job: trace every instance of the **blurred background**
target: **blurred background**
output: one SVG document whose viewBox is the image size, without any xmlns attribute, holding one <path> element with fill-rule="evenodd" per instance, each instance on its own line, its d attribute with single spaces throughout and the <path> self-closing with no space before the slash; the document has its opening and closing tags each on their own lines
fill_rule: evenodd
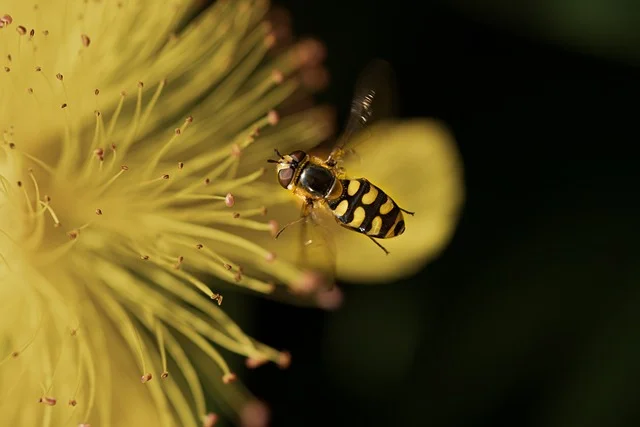
<svg viewBox="0 0 640 427">
<path fill-rule="evenodd" d="M 269 344 L 292 351 L 293 363 L 287 371 L 271 365 L 239 373 L 253 392 L 271 406 L 273 426 L 382 425 L 462 427 L 491 426 L 638 426 L 640 419 L 637 390 L 640 383 L 640 260 L 637 146 L 640 139 L 637 102 L 640 97 L 640 3 L 626 0 L 547 0 L 534 2 L 441 0 L 421 3 L 402 0 L 376 3 L 366 0 L 280 0 L 275 3 L 291 10 L 295 34 L 319 37 L 327 46 L 331 85 L 317 99 L 336 106 L 340 125 L 345 123 L 356 75 L 372 57 L 389 59 L 397 73 L 402 117 L 425 116 L 445 120 L 456 137 L 465 167 L 466 201 L 460 225 L 444 253 L 414 277 L 378 287 L 344 283 L 345 305 L 336 312 L 299 308 L 239 294 L 225 300 L 225 307 L 253 336 Z"/>
</svg>

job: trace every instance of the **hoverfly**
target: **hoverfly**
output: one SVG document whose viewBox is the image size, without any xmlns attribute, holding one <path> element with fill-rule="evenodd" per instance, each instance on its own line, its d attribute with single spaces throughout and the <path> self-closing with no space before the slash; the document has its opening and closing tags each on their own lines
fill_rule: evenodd
<svg viewBox="0 0 640 427">
<path fill-rule="evenodd" d="M 388 255 L 389 251 L 375 239 L 392 238 L 401 235 L 405 230 L 405 220 L 403 214 L 414 215 L 414 213 L 399 207 L 395 201 L 381 189 L 365 178 L 348 178 L 344 170 L 340 165 L 346 155 L 355 150 L 348 147 L 354 135 L 361 131 L 375 119 L 379 118 L 378 110 L 390 108 L 389 96 L 391 72 L 389 64 L 383 61 L 375 60 L 359 76 L 351 106 L 350 114 L 345 130 L 326 159 L 311 155 L 299 149 L 283 156 L 276 148 L 277 161 L 269 158 L 268 163 L 275 163 L 278 181 L 283 188 L 291 191 L 303 200 L 302 211 L 300 218 L 287 224 L 277 233 L 276 238 L 287 228 L 298 223 L 309 224 L 313 227 L 318 225 L 316 211 L 323 209 L 330 211 L 338 224 L 348 229 L 365 235 Z M 303 237 L 303 246 L 312 242 Z"/>
</svg>

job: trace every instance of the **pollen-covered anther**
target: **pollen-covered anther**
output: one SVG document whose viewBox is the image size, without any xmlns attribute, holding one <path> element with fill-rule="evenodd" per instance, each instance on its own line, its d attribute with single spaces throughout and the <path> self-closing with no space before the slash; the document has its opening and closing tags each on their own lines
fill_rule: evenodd
<svg viewBox="0 0 640 427">
<path fill-rule="evenodd" d="M 268 212 L 268 210 L 266 206 L 263 206 L 262 208 L 261 206 L 260 213 L 262 216 L 266 216 Z"/>
<path fill-rule="evenodd" d="M 98 208 L 98 209 L 95 210 L 96 215 L 101 215 L 103 214 L 102 210 Z"/>
<path fill-rule="evenodd" d="M 94 91 L 94 95 L 97 95 L 95 96 L 99 95 L 100 91 L 99 89 L 95 89 Z"/>
<path fill-rule="evenodd" d="M 64 77 L 61 73 L 57 73 L 56 76 L 56 77 L 59 81 L 63 81 Z"/>
<path fill-rule="evenodd" d="M 27 30 L 25 26 L 19 25 L 18 27 L 17 25 L 16 31 L 21 35 L 25 35 L 27 32 Z"/>
<path fill-rule="evenodd" d="M 180 135 L 182 132 L 183 131 L 179 128 L 176 128 L 174 131 L 176 135 Z"/>
<path fill-rule="evenodd" d="M 183 162 L 179 162 L 178 165 L 178 169 L 181 170 L 184 168 L 184 164 Z"/>
<path fill-rule="evenodd" d="M 279 230 L 279 225 L 277 221 L 275 220 L 270 220 L 268 224 L 269 224 L 269 230 L 272 236 L 275 237 L 277 234 Z"/>
<path fill-rule="evenodd" d="M 101 112 L 98 110 L 94 110 L 94 114 L 96 117 L 100 117 L 101 116 Z"/>
<path fill-rule="evenodd" d="M 0 25 L 8 26 L 9 25 L 13 22 L 13 20 L 12 16 L 8 14 L 4 14 L 1 18 L 0 16 Z M 3 27 L 1 26 L 0 26 L 1 29 Z"/>
<path fill-rule="evenodd" d="M 151 373 L 145 373 L 141 378 L 141 383 L 146 383 L 151 380 L 152 380 L 153 377 Z"/>
<path fill-rule="evenodd" d="M 245 362 L 245 366 L 250 369 L 255 369 L 265 364 L 269 361 L 267 358 L 258 356 L 259 357 L 250 357 L 246 358 Z"/>
<path fill-rule="evenodd" d="M 77 328 L 71 328 L 70 331 L 70 336 L 76 336 L 78 331 Z"/>
<path fill-rule="evenodd" d="M 324 60 L 326 56 L 326 48 L 322 43 L 314 39 L 307 39 L 298 43 L 297 48 L 298 59 L 301 66 L 304 67 L 315 67 L 321 64 Z"/>
<path fill-rule="evenodd" d="M 223 375 L 222 380 L 224 384 L 228 384 L 233 382 L 236 381 L 237 377 L 237 375 L 233 373 L 227 373 Z"/>
<path fill-rule="evenodd" d="M 64 109 L 68 107 L 68 104 L 67 103 L 63 103 L 62 105 L 61 103 L 61 109 Z"/>
<path fill-rule="evenodd" d="M 19 351 L 14 351 L 11 353 L 11 357 L 15 359 L 15 358 L 19 357 L 20 353 Z"/>
<path fill-rule="evenodd" d="M 163 371 L 161 374 L 161 378 L 164 379 L 168 377 L 169 376 L 169 372 L 167 371 Z"/>
<path fill-rule="evenodd" d="M 5 72 L 10 72 L 11 70 L 9 67 L 5 66 L 4 69 Z"/>
<path fill-rule="evenodd" d="M 142 81 L 138 81 L 137 86 L 138 88 L 142 88 L 144 87 L 144 83 Z"/>
<path fill-rule="evenodd" d="M 200 250 L 201 249 L 205 246 L 202 244 L 196 244 L 196 248 Z"/>
<path fill-rule="evenodd" d="M 125 165 L 122 165 L 121 168 L 121 170 L 126 171 L 130 170 L 129 169 L 129 167 Z"/>
<path fill-rule="evenodd" d="M 73 231 L 69 231 L 67 234 L 70 239 L 75 240 L 79 235 L 79 230 L 71 230 Z"/>
<path fill-rule="evenodd" d="M 39 399 L 38 402 L 50 406 L 55 406 L 57 402 L 57 399 L 50 397 L 44 396 Z"/>
<path fill-rule="evenodd" d="M 300 278 L 292 284 L 292 291 L 297 292 L 308 294 L 315 292 L 322 287 L 325 282 L 324 276 L 318 272 L 309 270 L 304 272 Z"/>
<path fill-rule="evenodd" d="M 241 216 L 239 212 L 234 212 L 232 215 L 234 219 L 240 218 L 240 216 Z"/>
<path fill-rule="evenodd" d="M 228 207 L 233 207 L 235 203 L 235 198 L 231 193 L 227 193 L 225 197 L 225 205 Z"/>
<path fill-rule="evenodd" d="M 269 124 L 273 126 L 277 124 L 279 121 L 279 115 L 275 110 L 271 110 L 267 115 L 267 117 Z"/>
<path fill-rule="evenodd" d="M 283 351 L 279 354 L 277 362 L 278 366 L 282 369 L 285 369 L 289 367 L 291 363 L 291 355 L 289 351 Z"/>
<path fill-rule="evenodd" d="M 214 427 L 216 424 L 219 418 L 216 413 L 209 413 L 204 417 L 203 426 L 204 427 Z"/>
<path fill-rule="evenodd" d="M 162 179 L 167 180 L 170 178 L 169 174 L 163 174 L 162 177 Z"/>
<path fill-rule="evenodd" d="M 209 297 L 213 300 L 217 302 L 218 306 L 221 306 L 223 300 L 223 296 L 220 294 L 214 293 Z"/>
<path fill-rule="evenodd" d="M 266 405 L 259 401 L 255 400 L 245 404 L 240 413 L 240 425 L 247 427 L 266 427 L 269 423 L 270 414 Z"/>
<path fill-rule="evenodd" d="M 29 32 L 29 38 L 31 39 L 33 38 L 35 34 L 35 30 L 33 29 L 32 28 Z"/>
<path fill-rule="evenodd" d="M 318 292 L 315 297 L 317 305 L 321 308 L 327 310 L 335 310 L 339 308 L 342 304 L 344 297 L 342 291 L 338 288 L 334 286 L 332 289 Z"/>
<path fill-rule="evenodd" d="M 98 157 L 102 157 L 104 154 L 104 150 L 101 148 L 96 148 L 94 151 L 94 155 L 96 155 Z"/>
<path fill-rule="evenodd" d="M 210 178 L 205 178 L 204 181 L 204 185 L 206 185 L 210 184 L 211 181 Z"/>
<path fill-rule="evenodd" d="M 223 264 L 223 267 L 227 270 L 229 271 L 232 270 L 232 266 L 229 264 L 225 264 L 227 263 Z"/>
<path fill-rule="evenodd" d="M 242 273 L 239 269 L 234 276 L 234 280 L 237 282 L 239 282 L 241 281 L 243 276 L 242 277 Z"/>
<path fill-rule="evenodd" d="M 276 254 L 273 252 L 268 252 L 265 258 L 267 262 L 271 262 L 275 261 L 276 257 Z"/>
<path fill-rule="evenodd" d="M 29 87 L 28 89 L 27 87 L 27 92 L 28 94 L 32 94 L 34 93 L 33 88 Z"/>
<path fill-rule="evenodd" d="M 72 407 L 75 407 L 77 405 L 77 401 L 75 399 L 71 399 L 68 401 L 68 405 Z"/>
<path fill-rule="evenodd" d="M 88 35 L 84 34 L 81 34 L 81 40 L 82 44 L 84 47 L 88 47 L 90 45 L 91 41 Z"/>
<path fill-rule="evenodd" d="M 149 258 L 149 256 L 147 255 L 142 255 L 139 257 L 143 260 L 148 260 Z"/>
</svg>

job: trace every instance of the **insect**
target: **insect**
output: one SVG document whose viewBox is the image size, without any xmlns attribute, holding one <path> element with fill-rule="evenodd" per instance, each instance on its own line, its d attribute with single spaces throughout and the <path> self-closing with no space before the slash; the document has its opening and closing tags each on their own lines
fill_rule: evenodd
<svg viewBox="0 0 640 427">
<path fill-rule="evenodd" d="M 317 225 L 315 211 L 322 209 L 329 210 L 339 225 L 356 232 L 364 234 L 388 255 L 389 251 L 375 239 L 390 239 L 405 232 L 405 221 L 404 214 L 413 215 L 415 214 L 402 208 L 388 194 L 365 178 L 348 178 L 340 164 L 345 156 L 354 151 L 347 148 L 353 137 L 375 118 L 378 106 L 383 110 L 390 107 L 383 102 L 391 102 L 386 91 L 391 73 L 388 63 L 378 60 L 371 63 L 360 75 L 352 102 L 350 114 L 345 130 L 326 159 L 311 155 L 300 149 L 284 155 L 275 149 L 278 160 L 268 159 L 268 163 L 275 163 L 279 185 L 303 199 L 302 212 L 300 218 L 286 225 L 277 233 L 276 238 L 287 228 L 298 223 L 311 221 L 313 226 Z"/>
</svg>

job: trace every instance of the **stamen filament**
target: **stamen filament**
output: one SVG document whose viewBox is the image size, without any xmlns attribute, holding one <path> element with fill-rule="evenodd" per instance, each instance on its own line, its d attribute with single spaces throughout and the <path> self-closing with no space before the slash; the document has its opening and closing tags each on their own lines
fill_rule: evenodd
<svg viewBox="0 0 640 427">
<path fill-rule="evenodd" d="M 117 179 L 119 177 L 125 172 L 129 169 L 125 166 L 122 166 L 120 171 L 110 179 L 97 190 L 97 193 L 100 194 L 107 190 L 109 186 L 111 186 Z"/>
<path fill-rule="evenodd" d="M 38 203 L 42 206 L 49 212 L 51 216 L 54 221 L 54 226 L 58 227 L 59 225 L 60 227 L 60 222 L 55 212 L 48 202 L 38 201 Z"/>
<path fill-rule="evenodd" d="M 125 91 L 121 92 L 121 96 L 113 115 L 110 120 L 108 129 L 106 137 L 107 142 L 111 142 L 111 137 L 116 124 L 123 107 L 124 102 L 126 95 Z"/>
<path fill-rule="evenodd" d="M 153 172 L 158 164 L 160 160 L 167 152 L 172 144 L 184 131 L 187 127 L 193 120 L 191 117 L 188 117 L 180 128 L 176 129 L 171 137 L 168 142 L 164 144 L 160 150 L 153 156 L 146 167 L 145 171 L 146 171 L 145 175 L 150 176 Z"/>
<path fill-rule="evenodd" d="M 32 170 L 30 168 L 29 170 L 29 174 L 34 185 L 35 190 L 36 194 L 36 200 L 40 200 L 40 192 L 38 184 L 34 174 Z"/>
<path fill-rule="evenodd" d="M 161 361 L 163 373 L 162 375 L 165 376 L 168 374 L 167 361 L 165 345 L 164 338 L 164 331 L 160 324 L 160 323 L 157 319 L 153 319 L 152 323 L 153 322 L 155 326 L 155 334 L 157 338 L 158 347 L 160 351 L 161 357 Z"/>
<path fill-rule="evenodd" d="M 141 127 L 145 126 L 153 109 L 157 102 L 166 84 L 166 79 L 162 79 L 159 83 L 155 93 L 147 106 L 143 115 L 140 123 Z"/>
</svg>

